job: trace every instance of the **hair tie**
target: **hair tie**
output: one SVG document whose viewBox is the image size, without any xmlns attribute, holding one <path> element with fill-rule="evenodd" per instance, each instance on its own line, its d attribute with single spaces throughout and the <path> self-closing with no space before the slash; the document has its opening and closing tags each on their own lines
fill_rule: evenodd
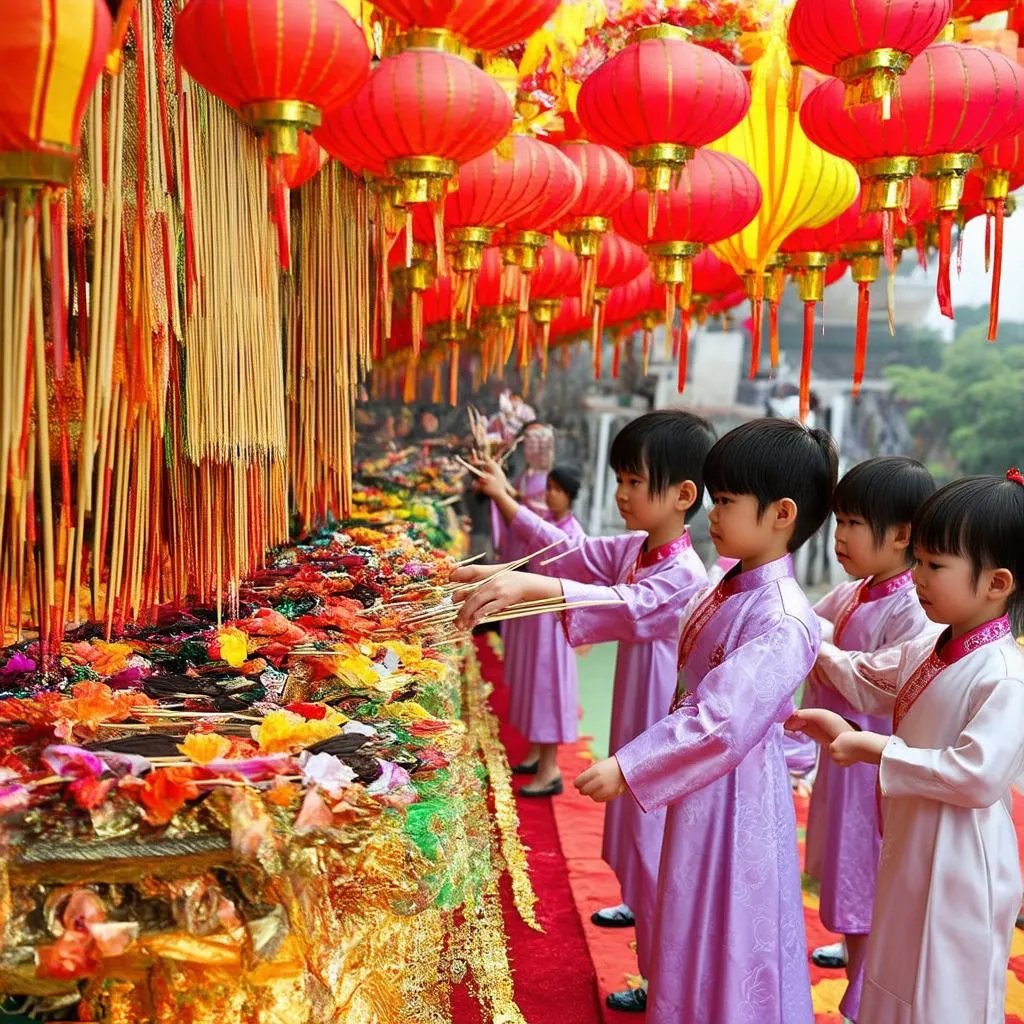
<svg viewBox="0 0 1024 1024">
<path fill-rule="evenodd" d="M 1014 467 L 1007 470 L 1006 475 L 1006 479 L 1024 487 L 1024 475 L 1019 468 Z"/>
</svg>

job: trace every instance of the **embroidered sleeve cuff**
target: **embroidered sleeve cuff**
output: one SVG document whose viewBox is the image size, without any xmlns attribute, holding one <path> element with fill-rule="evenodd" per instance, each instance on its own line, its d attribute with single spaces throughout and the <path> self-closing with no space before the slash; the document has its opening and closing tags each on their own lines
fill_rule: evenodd
<svg viewBox="0 0 1024 1024">
<path fill-rule="evenodd" d="M 569 645 L 574 648 L 604 641 L 608 638 L 601 635 L 601 623 L 607 619 L 610 608 L 601 606 L 564 612 L 561 616 L 564 634 Z M 601 600 L 610 588 L 578 583 L 574 580 L 562 579 L 563 596 L 567 604 L 590 600 Z"/>
<path fill-rule="evenodd" d="M 882 794 L 887 797 L 896 797 L 902 795 L 899 784 L 900 770 L 902 763 L 901 755 L 910 749 L 902 740 L 895 736 L 891 736 L 882 753 L 879 765 L 879 783 Z"/>
</svg>

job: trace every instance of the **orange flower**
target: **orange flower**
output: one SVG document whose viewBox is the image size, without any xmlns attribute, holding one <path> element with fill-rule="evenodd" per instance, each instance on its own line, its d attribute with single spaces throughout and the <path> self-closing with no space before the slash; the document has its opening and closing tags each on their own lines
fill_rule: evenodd
<svg viewBox="0 0 1024 1024">
<path fill-rule="evenodd" d="M 170 822 L 188 801 L 196 799 L 199 795 L 199 789 L 196 784 L 196 780 L 205 776 L 198 769 L 191 767 L 161 768 L 151 771 L 137 789 L 136 797 L 145 809 L 144 816 L 147 822 L 153 825 L 164 825 Z"/>
<path fill-rule="evenodd" d="M 290 806 L 297 800 L 301 793 L 300 788 L 291 783 L 279 783 L 268 790 L 265 795 L 267 801 L 273 805 L 279 807 L 286 808 Z"/>
</svg>

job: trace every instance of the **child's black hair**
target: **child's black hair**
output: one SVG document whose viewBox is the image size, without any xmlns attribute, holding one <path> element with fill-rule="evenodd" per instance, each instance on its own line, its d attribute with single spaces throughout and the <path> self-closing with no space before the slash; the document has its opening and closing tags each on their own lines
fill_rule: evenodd
<svg viewBox="0 0 1024 1024">
<path fill-rule="evenodd" d="M 650 495 L 661 496 L 671 487 L 688 480 L 693 482 L 697 490 L 697 499 L 685 515 L 688 522 L 702 507 L 704 488 L 703 464 L 716 439 L 715 430 L 708 421 L 692 413 L 680 410 L 660 410 L 637 417 L 619 431 L 612 443 L 609 460 L 611 467 L 616 473 L 646 476 Z"/>
<path fill-rule="evenodd" d="M 723 493 L 754 496 L 758 502 L 759 517 L 774 502 L 787 498 L 795 502 L 798 510 L 796 527 L 789 542 L 789 551 L 795 551 L 818 530 L 829 514 L 838 472 L 838 453 L 831 435 L 822 429 L 809 429 L 795 420 L 763 418 L 749 421 L 726 434 L 711 449 L 704 466 L 705 483 L 711 496 Z"/>
<path fill-rule="evenodd" d="M 1006 568 L 1014 575 L 1015 589 L 1008 602 L 1008 613 L 1016 631 L 1024 627 L 1024 492 L 1024 485 L 1014 480 L 996 476 L 975 476 L 960 479 L 941 488 L 923 505 L 913 523 L 912 542 L 915 549 L 967 558 L 971 563 L 975 585 L 983 569 Z"/>
<path fill-rule="evenodd" d="M 556 465 L 548 472 L 548 479 L 556 484 L 568 497 L 571 505 L 577 497 L 581 488 L 581 475 L 575 468 L 565 465 Z"/>
<path fill-rule="evenodd" d="M 872 458 L 856 465 L 839 480 L 834 493 L 833 508 L 837 515 L 855 516 L 864 520 L 871 530 L 875 545 L 881 545 L 889 529 L 911 523 L 923 504 L 935 491 L 935 483 L 927 468 L 917 460 L 900 456 Z M 912 553 L 908 548 L 908 559 L 912 559 Z"/>
</svg>

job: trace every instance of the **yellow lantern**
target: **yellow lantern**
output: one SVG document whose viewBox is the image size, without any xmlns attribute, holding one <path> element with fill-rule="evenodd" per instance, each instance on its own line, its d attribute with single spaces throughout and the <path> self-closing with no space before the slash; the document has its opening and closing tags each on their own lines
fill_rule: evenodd
<svg viewBox="0 0 1024 1024">
<path fill-rule="evenodd" d="M 782 25 L 775 25 L 764 34 L 763 48 L 751 67 L 751 104 L 748 114 L 738 126 L 708 147 L 738 157 L 752 169 L 761 185 L 763 200 L 758 216 L 743 231 L 711 247 L 742 276 L 753 307 L 754 327 L 750 375 L 755 376 L 760 364 L 761 302 L 767 295 L 775 310 L 781 297 L 780 245 L 795 229 L 820 226 L 846 210 L 857 196 L 859 182 L 853 165 L 813 145 L 801 129 L 798 111 L 791 108 L 793 74 L 811 74 L 791 65 Z M 777 363 L 777 318 L 773 315 L 772 362 Z"/>
</svg>

